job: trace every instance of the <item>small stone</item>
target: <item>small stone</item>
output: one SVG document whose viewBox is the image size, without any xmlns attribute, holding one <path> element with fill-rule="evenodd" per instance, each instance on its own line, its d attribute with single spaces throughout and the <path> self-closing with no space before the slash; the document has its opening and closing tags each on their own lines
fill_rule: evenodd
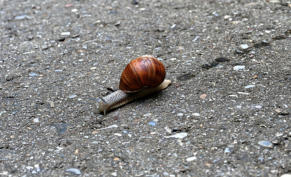
<svg viewBox="0 0 291 177">
<path fill-rule="evenodd" d="M 119 161 L 121 159 L 118 157 L 114 157 L 113 161 L 114 160 L 115 161 Z"/>
<path fill-rule="evenodd" d="M 113 176 L 117 176 L 117 172 L 112 172 L 111 175 Z"/>
<path fill-rule="evenodd" d="M 22 20 L 31 19 L 31 17 L 27 15 L 21 15 L 17 16 L 13 19 L 18 20 Z"/>
<path fill-rule="evenodd" d="M 256 86 L 254 85 L 249 85 L 245 86 L 246 89 L 253 88 Z"/>
<path fill-rule="evenodd" d="M 190 162 L 198 159 L 197 158 L 196 156 L 191 156 L 193 157 L 189 157 L 185 160 L 188 162 Z"/>
<path fill-rule="evenodd" d="M 75 94 L 73 94 L 68 97 L 71 99 L 72 99 L 78 96 Z"/>
<path fill-rule="evenodd" d="M 261 140 L 263 141 L 259 141 L 258 144 L 263 147 L 269 148 L 273 148 L 273 144 L 269 141 Z"/>
<path fill-rule="evenodd" d="M 34 72 L 30 72 L 29 75 L 30 77 L 34 77 L 39 75 L 38 74 Z"/>
<path fill-rule="evenodd" d="M 49 103 L 51 108 L 54 108 L 55 106 L 53 101 L 48 101 L 48 103 Z"/>
<path fill-rule="evenodd" d="M 280 143 L 280 140 L 278 139 L 274 139 L 273 141 L 272 139 L 272 144 L 277 145 L 281 144 Z"/>
<path fill-rule="evenodd" d="M 169 136 L 166 136 L 166 138 L 174 138 L 181 139 L 185 138 L 188 134 L 189 133 L 183 132 L 179 133 Z"/>
<path fill-rule="evenodd" d="M 267 0 L 267 2 L 274 3 L 280 3 L 280 0 Z"/>
<path fill-rule="evenodd" d="M 123 135 L 119 133 L 114 133 L 115 136 L 117 136 L 121 137 Z"/>
<path fill-rule="evenodd" d="M 164 128 L 168 133 L 172 133 L 172 130 L 168 127 L 164 127 Z"/>
<path fill-rule="evenodd" d="M 152 115 L 151 113 L 147 113 L 142 116 L 147 117 L 148 117 Z"/>
<path fill-rule="evenodd" d="M 241 70 L 245 70 L 245 66 L 243 65 L 236 65 L 238 66 L 234 66 L 233 69 L 233 70 L 237 71 Z"/>
<path fill-rule="evenodd" d="M 148 124 L 151 126 L 156 126 L 156 122 L 154 121 L 150 121 Z"/>
<path fill-rule="evenodd" d="M 257 109 L 261 109 L 262 107 L 262 105 L 253 105 L 252 107 Z"/>
<path fill-rule="evenodd" d="M 249 48 L 248 44 L 241 44 L 240 47 L 240 49 L 245 50 L 247 50 Z"/>
<path fill-rule="evenodd" d="M 198 113 L 192 113 L 192 116 L 199 117 L 201 115 Z"/>
<path fill-rule="evenodd" d="M 90 70 L 96 70 L 97 67 L 91 67 Z"/>
<path fill-rule="evenodd" d="M 72 33 L 68 32 L 63 32 L 62 31 L 61 36 L 68 36 Z"/>
<path fill-rule="evenodd" d="M 45 44 L 44 43 L 41 47 L 42 50 L 47 50 L 49 47 L 49 45 Z"/>
<path fill-rule="evenodd" d="M 68 172 L 72 173 L 76 175 L 81 175 L 81 171 L 79 169 L 75 168 L 70 168 L 65 171 Z"/>
<path fill-rule="evenodd" d="M 181 117 L 185 114 L 181 113 L 178 113 L 177 116 L 179 117 Z"/>
<path fill-rule="evenodd" d="M 192 41 L 192 42 L 196 42 L 200 37 L 201 36 L 195 36 L 195 37 Z"/>
<path fill-rule="evenodd" d="M 58 69 L 56 70 L 54 71 L 56 72 L 62 72 L 62 70 Z"/>
<path fill-rule="evenodd" d="M 207 96 L 207 94 L 202 94 L 201 93 L 200 98 L 204 100 Z"/>
<path fill-rule="evenodd" d="M 287 153 L 291 152 L 291 143 L 289 142 L 288 141 L 285 145 L 285 150 Z"/>
<path fill-rule="evenodd" d="M 39 123 L 39 121 L 40 123 L 39 118 L 34 118 L 33 121 L 35 123 Z"/>
<path fill-rule="evenodd" d="M 74 5 L 70 3 L 69 4 L 65 4 L 65 7 L 69 8 L 67 7 L 72 7 Z"/>
<path fill-rule="evenodd" d="M 283 110 L 279 108 L 278 108 L 274 110 L 276 111 L 275 112 L 279 114 L 280 115 L 285 116 L 286 115 L 290 115 L 288 114 L 290 113 L 285 110 Z"/>
<path fill-rule="evenodd" d="M 35 174 L 41 171 L 39 164 L 35 164 L 34 167 L 33 171 L 32 169 L 32 174 Z"/>
<path fill-rule="evenodd" d="M 70 11 L 74 13 L 78 12 L 78 9 L 73 9 Z"/>
<path fill-rule="evenodd" d="M 231 149 L 228 147 L 226 147 L 224 151 L 224 153 L 231 153 Z"/>
<path fill-rule="evenodd" d="M 243 95 L 250 95 L 250 93 L 244 92 L 237 92 L 238 94 Z"/>
</svg>

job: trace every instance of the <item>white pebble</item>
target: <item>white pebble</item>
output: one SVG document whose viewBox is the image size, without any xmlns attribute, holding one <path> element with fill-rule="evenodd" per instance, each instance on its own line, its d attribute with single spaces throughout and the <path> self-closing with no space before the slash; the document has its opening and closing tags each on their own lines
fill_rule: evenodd
<svg viewBox="0 0 291 177">
<path fill-rule="evenodd" d="M 182 117 L 183 115 L 183 113 L 178 113 L 177 115 L 178 117 Z"/>
<path fill-rule="evenodd" d="M 279 177 L 291 177 L 291 174 L 284 174 Z"/>
<path fill-rule="evenodd" d="M 78 9 L 73 9 L 70 11 L 74 13 L 78 12 Z"/>
<path fill-rule="evenodd" d="M 121 137 L 123 135 L 119 133 L 114 133 L 114 135 Z"/>
<path fill-rule="evenodd" d="M 64 36 L 69 36 L 70 34 L 70 32 L 62 32 L 61 35 Z"/>
<path fill-rule="evenodd" d="M 39 121 L 40 123 L 39 118 L 34 118 L 33 121 L 35 123 L 39 123 Z"/>
<path fill-rule="evenodd" d="M 192 162 L 191 161 L 197 160 L 197 157 L 195 156 L 191 157 L 189 157 L 185 160 L 188 162 Z"/>
<path fill-rule="evenodd" d="M 237 71 L 241 70 L 245 70 L 245 66 L 243 65 L 236 65 L 238 66 L 234 66 L 233 69 L 233 70 Z"/>
<path fill-rule="evenodd" d="M 249 85 L 245 86 L 246 89 L 250 88 L 254 88 L 256 86 L 254 85 Z"/>
<path fill-rule="evenodd" d="M 182 133 L 178 133 L 170 136 L 166 136 L 166 138 L 175 138 L 182 139 L 186 137 L 187 137 L 188 133 L 184 132 L 180 132 Z"/>
<path fill-rule="evenodd" d="M 71 99 L 77 97 L 77 95 L 73 94 L 74 95 L 70 95 L 69 98 Z"/>
<path fill-rule="evenodd" d="M 148 117 L 152 115 L 151 113 L 147 113 L 142 116 L 147 117 Z"/>
<path fill-rule="evenodd" d="M 192 116 L 199 117 L 201 115 L 198 113 L 192 113 Z"/>
<path fill-rule="evenodd" d="M 66 170 L 66 172 L 70 172 L 76 175 L 81 175 L 81 171 L 78 169 L 74 168 L 70 168 Z"/>
<path fill-rule="evenodd" d="M 248 49 L 249 48 L 248 44 L 241 44 L 240 47 L 242 49 Z"/>
<path fill-rule="evenodd" d="M 117 176 L 117 172 L 114 172 L 110 174 L 113 176 Z"/>
</svg>

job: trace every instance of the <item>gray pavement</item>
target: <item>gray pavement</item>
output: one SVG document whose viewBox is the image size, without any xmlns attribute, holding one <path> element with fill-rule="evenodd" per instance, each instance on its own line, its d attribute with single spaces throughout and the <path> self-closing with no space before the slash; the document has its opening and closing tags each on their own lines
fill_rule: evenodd
<svg viewBox="0 0 291 177">
<path fill-rule="evenodd" d="M 159 0 L 94 0 L 0 0 L 0 176 L 145 176 L 152 177 L 167 176 L 171 177 L 196 176 L 238 176 L 291 177 L 291 123 L 290 119 L 291 95 L 291 2 L 287 0 Z M 162 92 L 129 104 L 106 115 L 94 114 L 92 105 L 97 97 L 103 96 L 118 88 L 119 78 L 123 69 L 130 60 L 145 54 L 154 55 L 165 64 L 167 71 L 167 78 L 173 81 L 171 86 Z"/>
</svg>

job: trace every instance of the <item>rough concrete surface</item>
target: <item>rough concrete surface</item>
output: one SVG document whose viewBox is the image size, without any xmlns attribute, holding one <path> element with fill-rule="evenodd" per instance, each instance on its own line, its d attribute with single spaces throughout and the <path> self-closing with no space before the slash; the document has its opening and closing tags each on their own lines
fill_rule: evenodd
<svg viewBox="0 0 291 177">
<path fill-rule="evenodd" d="M 164 176 L 175 177 L 182 176 L 289 176 L 291 172 L 291 122 L 290 118 L 291 94 L 291 2 L 286 0 L 67 0 L 0 0 L 0 176 L 149 176 L 153 177 Z M 165 64 L 167 71 L 167 78 L 172 80 L 172 85 L 162 92 L 129 104 L 106 115 L 94 114 L 92 106 L 97 97 L 103 96 L 118 88 L 119 78 L 123 69 L 130 60 L 145 54 L 154 55 Z"/>
</svg>

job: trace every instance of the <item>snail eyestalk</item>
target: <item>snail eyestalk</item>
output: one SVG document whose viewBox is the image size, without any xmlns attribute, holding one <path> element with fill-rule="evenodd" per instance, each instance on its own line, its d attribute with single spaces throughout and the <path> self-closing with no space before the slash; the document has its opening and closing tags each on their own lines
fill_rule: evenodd
<svg viewBox="0 0 291 177">
<path fill-rule="evenodd" d="M 145 89 L 135 93 L 125 93 L 124 91 L 120 90 L 118 90 L 104 97 L 99 99 L 99 100 L 96 104 L 95 112 L 100 113 L 104 113 L 104 115 L 111 110 L 122 106 L 135 100 L 152 94 L 160 91 L 167 88 L 171 83 L 171 81 L 166 79 L 161 83 L 161 84 L 156 87 Z"/>
</svg>

